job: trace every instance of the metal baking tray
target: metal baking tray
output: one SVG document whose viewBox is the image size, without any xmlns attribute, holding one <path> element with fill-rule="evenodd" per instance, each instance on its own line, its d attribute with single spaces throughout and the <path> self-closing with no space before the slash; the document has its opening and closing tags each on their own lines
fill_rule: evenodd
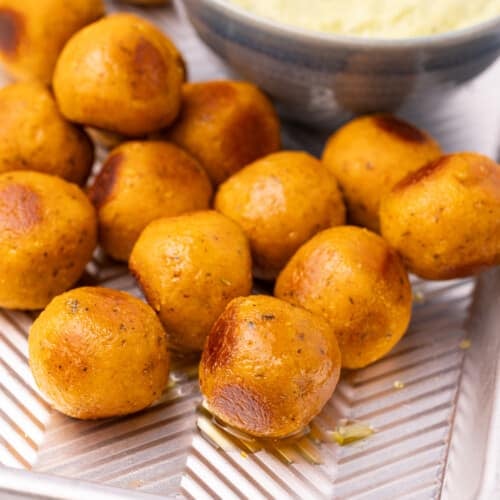
<svg viewBox="0 0 500 500">
<path fill-rule="evenodd" d="M 369 368 L 344 374 L 335 395 L 313 424 L 318 433 L 332 429 L 341 418 L 360 420 L 373 426 L 376 432 L 367 439 L 345 446 L 306 437 L 279 450 L 265 449 L 252 454 L 237 448 L 217 447 L 197 430 L 200 397 L 195 366 L 187 361 L 176 362 L 169 387 L 161 401 L 150 409 L 126 418 L 92 422 L 75 421 L 52 410 L 35 388 L 27 361 L 27 335 L 34 315 L 0 309 L 0 498 L 117 499 L 154 497 L 210 499 L 329 498 L 361 500 L 402 499 L 491 500 L 500 496 L 500 269 L 494 269 L 475 279 L 435 282 L 413 281 L 415 304 L 410 330 L 390 355 Z M 447 116 L 437 123 L 427 123 L 424 103 L 419 116 L 408 117 L 435 134 L 447 150 L 473 149 L 496 157 L 500 138 L 500 112 L 500 90 L 497 85 L 500 69 L 498 64 L 467 87 L 456 91 L 446 104 Z M 180 2 L 168 8 L 137 10 L 164 28 L 173 37 L 187 58 L 192 80 L 231 77 L 231 72 L 199 42 L 184 16 Z M 97 254 L 84 281 L 140 294 L 127 270 Z M 283 134 L 286 147 L 320 151 L 323 135 L 288 123 Z M 120 9 L 112 3 L 109 10 Z"/>
</svg>

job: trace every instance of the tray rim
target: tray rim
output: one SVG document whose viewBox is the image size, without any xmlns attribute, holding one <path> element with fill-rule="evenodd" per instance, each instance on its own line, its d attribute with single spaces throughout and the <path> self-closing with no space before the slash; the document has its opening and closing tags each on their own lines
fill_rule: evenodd
<svg viewBox="0 0 500 500">
<path fill-rule="evenodd" d="M 463 458 L 472 447 L 476 448 L 480 442 L 482 462 L 479 475 L 473 478 L 475 485 L 469 500 L 489 500 L 500 497 L 500 325 L 494 321 L 494 311 L 500 308 L 500 267 L 496 266 L 478 276 L 465 329 L 471 338 L 486 330 L 490 332 L 482 334 L 489 338 L 498 330 L 492 349 L 487 349 L 492 354 L 488 361 L 493 365 L 491 378 L 487 380 L 485 372 L 478 369 L 476 355 L 483 352 L 477 342 L 473 342 L 465 356 L 457 396 L 457 401 L 452 421 L 448 455 L 443 475 L 440 498 L 444 500 L 453 500 L 464 494 L 461 488 L 467 471 L 463 469 Z M 471 377 L 475 379 L 475 386 L 489 383 L 493 385 L 491 405 L 486 408 L 480 404 L 482 399 L 477 397 L 471 402 L 465 386 Z M 477 427 L 473 417 L 478 416 L 487 409 L 487 416 L 488 426 L 484 430 Z M 459 429 L 456 425 L 458 416 L 467 424 Z M 471 481 L 466 476 L 465 481 Z M 481 431 L 483 436 L 478 437 Z"/>
<path fill-rule="evenodd" d="M 167 496 L 141 492 L 78 479 L 70 478 L 34 471 L 13 468 L 0 464 L 0 493 L 17 495 L 22 494 L 24 498 L 40 498 L 58 500 L 87 500 L 93 496 L 101 500 L 119 500 L 123 499 L 138 500 L 145 500 L 153 498 L 179 498 L 179 495 Z"/>
</svg>

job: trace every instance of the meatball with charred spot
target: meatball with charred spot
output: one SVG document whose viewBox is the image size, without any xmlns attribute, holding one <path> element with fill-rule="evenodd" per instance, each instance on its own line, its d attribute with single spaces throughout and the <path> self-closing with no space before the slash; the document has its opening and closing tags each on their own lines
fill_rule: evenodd
<svg viewBox="0 0 500 500">
<path fill-rule="evenodd" d="M 286 151 L 272 154 L 253 163 L 237 173 L 220 186 L 215 202 L 216 209 L 237 222 L 242 227 L 250 241 L 252 253 L 255 277 L 273 280 L 299 247 L 319 231 L 345 222 L 345 207 L 335 178 L 323 164 L 307 153 Z"/>
<path fill-rule="evenodd" d="M 54 297 L 68 289 L 79 279 L 91 257 L 96 245 L 97 224 L 95 210 L 83 192 L 76 186 L 57 177 L 30 171 L 15 171 L 0 174 L 0 307 L 15 309 L 41 309 Z"/>
<path fill-rule="evenodd" d="M 338 339 L 342 355 L 343 367 L 353 369 L 365 367 L 387 354 L 398 342 L 406 331 L 411 317 L 412 297 L 408 276 L 401 259 L 381 237 L 365 229 L 351 226 L 339 226 L 321 232 L 300 248 L 281 273 L 276 283 L 275 295 L 296 305 L 301 306 L 327 319 Z"/>
<path fill-rule="evenodd" d="M 212 192 L 212 187 L 207 175 L 197 161 L 175 145 L 159 141 L 135 142 L 125 143 L 110 153 L 102 169 L 89 188 L 89 195 L 97 210 L 99 225 L 99 241 L 104 250 L 115 259 L 127 261 L 134 245 L 143 229 L 152 221 L 156 219 L 209 208 Z"/>
<path fill-rule="evenodd" d="M 255 86 L 247 82 L 224 81 L 212 81 L 184 85 L 182 110 L 178 120 L 166 133 L 165 137 L 188 151 L 203 165 L 214 184 L 218 185 L 240 169 L 259 158 L 276 151 L 280 148 L 280 124 L 274 108 L 266 96 Z"/>
<path fill-rule="evenodd" d="M 57 63 L 53 84 L 56 97 L 62 112 L 69 120 L 131 137 L 141 137 L 170 125 L 179 113 L 181 101 L 181 87 L 186 73 L 180 54 L 172 42 L 152 24 L 145 20 L 130 14 L 115 14 L 90 25 L 81 30 L 67 43 Z"/>
<path fill-rule="evenodd" d="M 457 153 L 445 156 L 410 175 L 395 186 L 382 202 L 380 213 L 382 235 L 401 255 L 409 269 L 423 278 L 432 279 L 450 279 L 473 275 L 491 266 L 500 264 L 500 165 L 483 155 L 472 153 Z"/>
<path fill-rule="evenodd" d="M 324 319 L 303 309 L 269 296 L 252 296 L 232 300 L 212 328 L 203 353 L 199 370 L 200 384 L 207 408 L 219 419 L 239 430 L 255 436 L 271 438 L 283 438 L 297 433 L 304 429 L 321 410 L 332 395 L 340 376 L 341 358 L 337 341 L 328 324 Z"/>
<path fill-rule="evenodd" d="M 165 333 L 153 310 L 142 301 L 124 292 L 104 288 L 82 287 L 55 297 L 32 325 L 29 336 L 29 352 L 30 366 L 37 385 L 57 410 L 69 416 L 81 419 L 96 419 L 124 415 L 146 408 L 160 397 L 168 382 L 169 358 Z"/>
<path fill-rule="evenodd" d="M 408 123 L 391 115 L 376 114 L 355 119 L 339 129 L 328 141 L 323 154 L 323 161 L 336 177 L 344 195 L 348 211 L 348 218 L 351 223 L 364 226 L 374 231 L 379 231 L 379 218 L 378 213 L 381 199 L 399 181 L 409 173 L 438 158 L 441 154 L 440 146 L 432 137 Z"/>
<path fill-rule="evenodd" d="M 73 0 L 66 2 L 59 0 L 0 0 L 0 61 L 11 75 L 18 80 L 37 80 L 49 85 L 59 55 L 66 43 L 72 35 L 85 26 L 97 20 L 105 13 L 103 0 Z"/>
</svg>

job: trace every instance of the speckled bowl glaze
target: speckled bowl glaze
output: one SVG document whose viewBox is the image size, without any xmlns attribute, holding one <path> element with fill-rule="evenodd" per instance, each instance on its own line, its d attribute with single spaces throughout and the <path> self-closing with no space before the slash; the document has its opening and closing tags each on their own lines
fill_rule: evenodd
<svg viewBox="0 0 500 500">
<path fill-rule="evenodd" d="M 254 15 L 224 0 L 183 0 L 190 20 L 203 40 L 244 78 L 253 81 L 274 98 L 283 116 L 321 128 L 330 128 L 356 114 L 378 111 L 396 111 L 403 107 L 407 115 L 424 106 L 429 114 L 438 114 L 446 104 L 446 100 L 454 91 L 481 73 L 496 60 L 500 53 L 500 16 L 469 28 L 432 36 L 393 40 L 334 35 L 309 31 L 280 24 Z"/>
</svg>

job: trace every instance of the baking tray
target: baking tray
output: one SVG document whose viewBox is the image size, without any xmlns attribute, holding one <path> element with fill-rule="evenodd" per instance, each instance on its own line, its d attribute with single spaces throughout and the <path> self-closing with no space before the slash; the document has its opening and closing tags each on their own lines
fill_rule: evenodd
<svg viewBox="0 0 500 500">
<path fill-rule="evenodd" d="M 34 385 L 27 361 L 27 335 L 34 315 L 0 309 L 0 464 L 0 498 L 122 499 L 159 497 L 208 499 L 329 498 L 364 500 L 403 499 L 491 500 L 500 496 L 500 269 L 494 269 L 475 279 L 435 282 L 413 279 L 414 313 L 410 330 L 390 355 L 369 368 L 344 374 L 335 394 L 313 425 L 320 432 L 332 429 L 341 418 L 360 420 L 376 428 L 375 435 L 345 447 L 307 437 L 282 449 L 248 453 L 238 448 L 216 447 L 197 430 L 198 406 L 201 400 L 193 362 L 177 361 L 168 390 L 154 407 L 126 418 L 93 422 L 76 421 L 51 410 Z M 433 132 L 447 150 L 474 150 L 497 157 L 500 135 L 499 114 L 493 111 L 500 108 L 499 65 L 495 66 L 468 86 L 450 94 L 446 115 L 437 122 L 428 122 L 424 103 L 418 115 L 408 117 Z M 185 54 L 192 80 L 231 77 L 231 72 L 198 40 L 186 20 L 180 2 L 168 8 L 136 10 L 166 29 Z M 141 296 L 125 267 L 111 263 L 98 252 L 89 267 L 84 282 L 125 290 Z M 302 148 L 319 153 L 325 134 L 287 123 L 283 134 L 286 148 Z M 123 9 L 110 2 L 110 10 Z"/>
</svg>

